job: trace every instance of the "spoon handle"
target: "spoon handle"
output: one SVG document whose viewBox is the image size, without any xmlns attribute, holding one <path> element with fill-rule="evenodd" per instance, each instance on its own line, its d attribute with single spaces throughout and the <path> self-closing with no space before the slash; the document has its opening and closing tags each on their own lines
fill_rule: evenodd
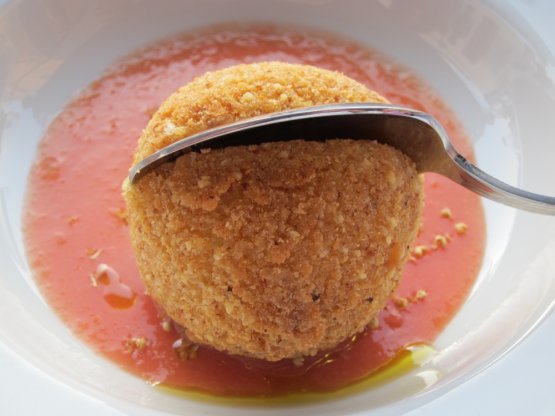
<svg viewBox="0 0 555 416">
<path fill-rule="evenodd" d="M 420 171 L 433 171 L 447 177 L 455 182 L 480 195 L 491 200 L 516 208 L 532 212 L 549 215 L 555 215 L 555 197 L 533 193 L 507 184 L 486 173 L 477 167 L 456 151 L 446 132 L 437 120 L 429 114 L 415 112 L 411 114 L 407 112 L 405 115 L 421 122 L 431 128 L 424 134 L 431 145 L 425 151 L 431 155 Z M 414 158 L 412 159 L 425 159 L 424 157 Z"/>
<path fill-rule="evenodd" d="M 555 197 L 538 194 L 526 191 L 507 184 L 489 175 L 468 161 L 461 155 L 452 149 L 450 149 L 449 154 L 453 162 L 454 169 L 444 172 L 446 176 L 472 191 L 482 196 L 515 208 L 537 213 L 551 215 L 555 215 Z"/>
</svg>

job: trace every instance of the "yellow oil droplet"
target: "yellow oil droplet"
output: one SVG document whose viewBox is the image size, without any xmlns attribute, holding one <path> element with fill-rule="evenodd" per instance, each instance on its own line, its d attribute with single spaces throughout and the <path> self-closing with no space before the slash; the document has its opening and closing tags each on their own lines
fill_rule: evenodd
<svg viewBox="0 0 555 416">
<path fill-rule="evenodd" d="M 187 399 L 208 403 L 229 406 L 286 406 L 336 400 L 382 386 L 409 374 L 430 360 L 438 352 L 432 347 L 425 344 L 414 344 L 400 350 L 392 360 L 363 379 L 353 384 L 337 390 L 326 392 L 297 392 L 275 397 L 251 397 L 247 396 L 239 397 L 218 396 L 200 392 L 174 388 L 159 382 L 153 383 L 153 386 L 167 393 Z M 420 373 L 412 375 L 413 379 L 406 391 L 406 395 L 413 394 L 429 386 L 429 379 L 423 380 Z M 435 381 L 441 378 L 441 373 L 433 371 Z"/>
</svg>

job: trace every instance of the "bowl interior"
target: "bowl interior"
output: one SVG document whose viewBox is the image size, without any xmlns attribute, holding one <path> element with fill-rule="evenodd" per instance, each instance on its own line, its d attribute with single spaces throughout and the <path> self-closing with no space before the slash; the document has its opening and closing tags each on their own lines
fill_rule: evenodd
<svg viewBox="0 0 555 416">
<path fill-rule="evenodd" d="M 26 178 L 37 145 L 47 125 L 68 100 L 119 57 L 159 37 L 219 22 L 260 21 L 294 24 L 328 30 L 361 42 L 382 52 L 411 69 L 432 86 L 458 115 L 474 145 L 479 166 L 500 179 L 528 190 L 555 195 L 555 181 L 546 174 L 551 154 L 555 154 L 555 142 L 546 136 L 555 107 L 554 57 L 512 9 L 496 2 L 424 0 L 417 3 L 387 0 L 374 2 L 352 1 L 347 8 L 343 1 L 287 0 L 261 3 L 253 0 L 167 1 L 162 3 L 145 1 L 102 1 L 74 2 L 49 0 L 41 2 L 11 1 L 0 13 L 0 198 L 0 304 L 5 312 L 0 317 L 0 341 L 54 378 L 120 408 L 145 412 L 155 409 L 183 414 L 222 413 L 220 405 L 189 401 L 160 392 L 92 353 L 65 328 L 37 291 L 26 263 L 20 226 Z M 467 302 L 434 345 L 439 352 L 414 372 L 391 383 L 339 401 L 307 406 L 302 410 L 308 414 L 342 414 L 378 410 L 383 414 L 411 408 L 440 395 L 476 374 L 515 345 L 549 312 L 555 298 L 555 226 L 554 219 L 522 212 L 485 201 L 488 241 L 483 269 Z M 266 413 L 297 414 L 298 408 L 265 409 Z M 247 414 L 261 409 L 226 408 L 226 414 Z"/>
</svg>

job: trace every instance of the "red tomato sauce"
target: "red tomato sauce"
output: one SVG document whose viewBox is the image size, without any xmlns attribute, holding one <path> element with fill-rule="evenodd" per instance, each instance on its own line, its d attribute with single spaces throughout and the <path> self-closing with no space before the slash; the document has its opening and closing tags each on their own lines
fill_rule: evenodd
<svg viewBox="0 0 555 416">
<path fill-rule="evenodd" d="M 482 208 L 478 197 L 444 178 L 430 174 L 425 175 L 425 203 L 424 224 L 396 295 L 380 316 L 366 331 L 334 350 L 306 360 L 301 367 L 287 360 L 276 363 L 233 357 L 206 347 L 183 354 L 183 350 L 171 347 L 180 336 L 163 318 L 148 296 L 139 277 L 129 239 L 120 187 L 129 169 L 138 137 L 155 109 L 176 89 L 202 73 L 235 64 L 269 60 L 305 63 L 340 71 L 384 95 L 393 103 L 415 107 L 435 115 L 448 131 L 458 149 L 467 157 L 471 157 L 471 147 L 455 117 L 433 92 L 406 69 L 363 47 L 325 34 L 294 29 L 255 26 L 245 27 L 226 26 L 213 28 L 159 42 L 121 60 L 69 104 L 51 124 L 41 144 L 30 174 L 24 216 L 24 228 L 28 259 L 44 297 L 67 325 L 92 348 L 127 370 L 153 383 L 229 396 L 269 396 L 304 391 L 330 391 L 349 385 L 375 372 L 409 345 L 433 342 L 464 301 L 479 271 L 484 248 L 485 230 Z"/>
</svg>

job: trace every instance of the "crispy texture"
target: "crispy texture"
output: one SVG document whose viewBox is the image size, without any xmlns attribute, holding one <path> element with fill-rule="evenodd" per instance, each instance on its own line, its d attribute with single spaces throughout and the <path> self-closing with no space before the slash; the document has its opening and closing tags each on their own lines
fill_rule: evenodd
<svg viewBox="0 0 555 416">
<path fill-rule="evenodd" d="M 333 347 L 346 338 L 362 330 L 381 310 L 397 285 L 419 223 L 422 195 L 421 182 L 411 161 L 399 151 L 372 141 L 333 140 L 321 143 L 298 140 L 222 149 L 184 155 L 174 162 L 161 165 L 133 185 L 123 184 L 131 235 L 141 275 L 149 293 L 191 340 L 235 354 L 273 360 L 309 355 Z M 264 113 L 298 107 L 335 102 L 385 101 L 380 96 L 341 74 L 306 66 L 277 63 L 263 63 L 237 66 L 207 74 L 180 89 L 161 106 L 142 135 L 136 155 L 136 161 L 179 138 L 221 124 Z"/>
<path fill-rule="evenodd" d="M 204 74 L 178 90 L 165 101 L 154 115 L 139 140 L 139 144 L 135 156 L 135 163 L 158 150 L 182 138 L 216 126 L 230 123 L 242 119 L 284 110 L 323 104 L 346 102 L 387 102 L 384 98 L 357 82 L 339 73 L 315 68 L 310 66 L 271 62 L 246 65 L 239 65 L 222 70 Z"/>
</svg>

